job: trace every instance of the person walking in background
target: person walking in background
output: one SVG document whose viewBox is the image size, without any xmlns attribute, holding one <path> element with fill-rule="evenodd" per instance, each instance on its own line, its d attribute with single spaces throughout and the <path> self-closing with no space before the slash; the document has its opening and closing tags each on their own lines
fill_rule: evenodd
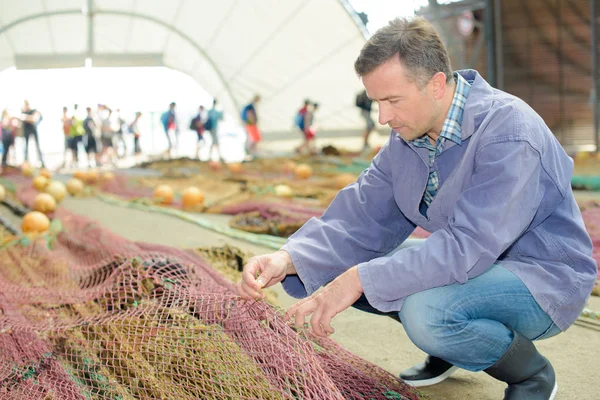
<svg viewBox="0 0 600 400">
<path fill-rule="evenodd" d="M 32 135 L 35 140 L 38 157 L 42 167 L 45 167 L 38 135 L 38 125 L 41 121 L 41 113 L 35 109 L 31 108 L 28 100 L 25 100 L 23 105 L 21 119 L 23 123 L 23 134 L 25 141 L 25 154 L 24 161 L 28 161 L 29 140 Z"/>
<path fill-rule="evenodd" d="M 101 165 L 100 159 L 100 155 L 98 151 L 97 141 L 95 135 L 97 127 L 92 115 L 92 109 L 89 107 L 86 108 L 87 116 L 83 121 L 84 135 L 84 142 L 85 150 L 87 155 L 88 165 L 91 169 L 92 166 L 91 161 L 91 155 L 93 152 L 95 161 L 95 166 L 97 167 Z"/>
<path fill-rule="evenodd" d="M 79 143 L 83 143 L 83 136 L 85 133 L 83 122 L 77 114 L 79 105 L 75 104 L 73 114 L 71 118 L 69 137 L 68 141 L 69 147 L 73 155 L 73 162 L 76 167 L 79 163 L 80 158 L 79 155 Z"/>
<path fill-rule="evenodd" d="M 161 123 L 165 132 L 167 138 L 168 144 L 168 151 L 169 155 L 172 155 L 173 145 L 170 136 L 170 131 L 174 131 L 175 139 L 175 153 L 178 146 L 178 141 L 179 129 L 177 123 L 175 111 L 176 106 L 176 102 L 171 102 L 169 106 L 169 110 L 165 112 L 161 115 Z"/>
<path fill-rule="evenodd" d="M 142 115 L 142 113 L 140 112 L 136 112 L 134 121 L 129 125 L 129 130 L 134 136 L 134 155 L 137 155 L 141 153 L 141 149 L 140 146 L 139 141 L 141 134 L 141 132 L 139 126 L 139 121 Z"/>
<path fill-rule="evenodd" d="M 219 145 L 218 130 L 219 121 L 223 120 L 223 113 L 216 109 L 217 102 L 214 98 L 212 108 L 208 112 L 207 119 L 204 126 L 205 130 L 209 132 L 212 140 L 211 148 L 209 154 L 209 159 L 211 159 L 213 151 L 216 149 L 220 163 L 223 159 Z"/>
<path fill-rule="evenodd" d="M 71 119 L 68 114 L 68 109 L 65 105 L 63 108 L 63 113 L 61 118 L 63 134 L 64 134 L 64 148 L 62 168 L 66 166 L 67 154 L 72 151 L 69 147 L 69 136 L 71 124 Z M 71 159 L 75 159 L 72 153 Z"/>
<path fill-rule="evenodd" d="M 113 134 L 110 117 L 111 117 L 112 111 L 108 106 L 102 104 L 98 106 L 98 117 L 100 121 L 101 139 L 102 149 L 100 158 L 103 164 L 109 162 L 114 164 L 116 154 L 115 154 L 113 142 Z"/>
<path fill-rule="evenodd" d="M 190 122 L 190 129 L 196 133 L 197 137 L 196 151 L 195 154 L 198 159 L 200 159 L 199 153 L 202 146 L 203 140 L 203 134 L 205 130 L 204 126 L 207 119 L 207 114 L 203 105 L 199 105 L 198 113 Z"/>
<path fill-rule="evenodd" d="M 304 139 L 303 143 L 295 149 L 297 153 L 301 153 L 304 149 L 308 150 L 312 155 L 317 154 L 317 152 L 315 140 L 316 134 L 315 113 L 319 106 L 318 103 L 314 103 L 311 105 L 309 101 L 309 104 L 304 107 L 300 110 L 299 114 L 304 110 L 301 127 L 303 133 Z"/>
<path fill-rule="evenodd" d="M 300 131 L 304 132 L 305 120 L 306 113 L 307 113 L 311 103 L 309 99 L 305 99 L 303 107 L 301 107 L 297 113 L 294 120 L 294 124 Z"/>
<path fill-rule="evenodd" d="M 361 115 L 365 120 L 366 125 L 365 129 L 362 134 L 363 140 L 363 146 L 362 150 L 363 152 L 369 149 L 368 139 L 370 134 L 374 129 L 375 123 L 371 116 L 372 106 L 372 101 L 368 96 L 366 90 L 363 90 L 357 95 L 356 100 L 356 106 L 360 109 Z"/>
<path fill-rule="evenodd" d="M 257 146 L 261 139 L 261 134 L 258 125 L 258 117 L 256 109 L 257 104 L 260 102 L 260 95 L 255 95 L 252 101 L 242 109 L 241 118 L 244 123 L 247 136 L 246 148 L 247 152 L 247 160 L 252 160 L 256 156 Z"/>
<path fill-rule="evenodd" d="M 2 159 L 2 169 L 8 165 L 8 155 L 10 150 L 14 145 L 14 141 L 16 130 L 14 120 L 5 108 L 2 112 L 0 124 L 2 133 L 2 144 L 3 148 Z"/>
<path fill-rule="evenodd" d="M 124 137 L 123 126 L 125 123 L 121 116 L 120 108 L 117 108 L 111 115 L 111 129 L 113 133 L 113 145 L 118 158 L 124 158 L 127 154 L 127 146 Z M 119 155 L 119 145 L 122 145 L 123 149 L 123 153 Z"/>
</svg>

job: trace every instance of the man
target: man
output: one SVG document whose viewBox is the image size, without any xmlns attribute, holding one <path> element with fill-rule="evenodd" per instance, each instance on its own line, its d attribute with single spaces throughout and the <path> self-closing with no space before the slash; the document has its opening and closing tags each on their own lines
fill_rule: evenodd
<svg viewBox="0 0 600 400">
<path fill-rule="evenodd" d="M 209 153 L 209 157 L 212 157 L 213 150 L 217 149 L 216 150 L 219 158 L 219 162 L 223 161 L 219 143 L 218 130 L 219 121 L 223 120 L 223 112 L 216 109 L 217 99 L 214 98 L 212 108 L 208 111 L 208 115 L 204 127 L 210 134 L 212 141 L 211 148 Z"/>
<path fill-rule="evenodd" d="M 592 245 L 569 184 L 574 165 L 540 117 L 522 100 L 493 88 L 474 70 L 451 72 L 448 54 L 434 28 L 424 18 L 397 19 L 377 32 L 365 45 L 354 66 L 372 100 L 379 102 L 379 122 L 393 129 L 389 140 L 358 180 L 341 191 L 320 219 L 311 219 L 275 254 L 256 257 L 244 267 L 243 278 L 237 288 L 244 299 L 261 298 L 260 289 L 282 281 L 287 292 L 296 297 L 307 297 L 289 309 L 286 315 L 301 326 L 311 313 L 311 330 L 320 337 L 333 332 L 330 319 L 350 306 L 389 316 L 401 321 L 410 339 L 429 356 L 426 362 L 399 375 L 417 387 L 442 381 L 457 368 L 484 372 L 508 384 L 505 399 L 553 399 L 558 388 L 551 362 L 538 353 L 532 341 L 551 337 L 567 329 L 577 318 L 591 291 L 598 269 L 592 257 Z M 409 236 L 417 225 L 433 233 L 422 245 L 405 248 L 386 256 Z"/>
<path fill-rule="evenodd" d="M 111 124 L 111 119 L 112 111 L 106 104 L 98 104 L 98 118 L 100 122 L 100 139 L 102 146 L 100 157 L 103 163 L 111 162 L 114 166 L 117 154 L 114 148 L 114 144 L 113 137 L 114 133 Z"/>
<path fill-rule="evenodd" d="M 121 117 L 121 113 L 119 107 L 111 115 L 111 119 L 110 123 L 113 134 L 113 143 L 118 158 L 123 158 L 127 156 L 127 145 L 124 137 L 123 126 L 125 123 L 124 119 Z M 119 147 L 122 146 L 123 150 L 123 154 L 122 157 L 119 153 Z"/>
<path fill-rule="evenodd" d="M 297 153 L 301 153 L 304 149 L 308 150 L 310 154 L 315 155 L 319 152 L 316 147 L 316 129 L 315 114 L 320 104 L 316 103 L 309 104 L 303 117 L 302 129 L 304 140 L 302 144 L 295 149 Z"/>
<path fill-rule="evenodd" d="M 207 113 L 204 106 L 200 105 L 198 110 L 198 114 L 191 120 L 190 125 L 190 129 L 194 131 L 197 135 L 197 141 L 196 150 L 195 154 L 198 159 L 200 159 L 200 152 L 204 138 L 203 139 L 203 134 L 205 130 L 205 124 L 207 120 Z"/>
<path fill-rule="evenodd" d="M 95 161 L 95 166 L 98 167 L 101 165 L 100 154 L 98 151 L 97 141 L 95 136 L 95 132 L 97 127 L 92 114 L 92 110 L 90 107 L 86 107 L 86 117 L 83 121 L 84 135 L 84 145 L 87 156 L 88 165 L 91 169 L 92 166 L 91 161 L 91 155 L 93 152 Z"/>
<path fill-rule="evenodd" d="M 242 109 L 241 117 L 245 125 L 245 129 L 247 134 L 247 142 L 246 147 L 248 155 L 246 159 L 251 160 L 256 156 L 257 146 L 261 139 L 261 134 L 258 128 L 258 117 L 256 109 L 257 104 L 260 102 L 260 95 L 255 95 L 251 102 Z"/>
<path fill-rule="evenodd" d="M 78 111 L 79 109 L 77 104 L 75 104 L 73 114 L 71 118 L 70 128 L 69 135 L 69 147 L 73 155 L 73 162 L 76 167 L 79 163 L 79 143 L 83 143 L 83 137 L 85 133 L 85 129 L 83 124 L 83 120 L 79 118 Z"/>
<path fill-rule="evenodd" d="M 167 153 L 171 154 L 173 147 L 169 132 L 173 129 L 175 136 L 175 151 L 178 146 L 178 141 L 179 129 L 177 123 L 175 111 L 176 105 L 175 101 L 169 104 L 169 110 L 165 112 L 161 115 L 161 123 L 165 132 L 167 138 L 168 144 L 168 148 Z"/>
<path fill-rule="evenodd" d="M 139 122 L 142 115 L 142 113 L 140 112 L 136 112 L 134 121 L 129 125 L 129 130 L 134 136 L 134 155 L 137 155 L 141 153 L 141 150 L 139 142 L 141 134 L 141 131 L 139 126 Z"/>
<path fill-rule="evenodd" d="M 23 123 L 23 135 L 25 139 L 25 155 L 24 160 L 28 161 L 29 140 L 32 135 L 35 140 L 38 157 L 42 167 L 45 167 L 38 135 L 38 126 L 41 121 L 41 114 L 37 110 L 30 107 L 29 101 L 25 100 L 23 105 L 22 112 L 21 120 Z"/>
<path fill-rule="evenodd" d="M 69 144 L 69 136 L 71 125 L 71 119 L 68 114 L 68 109 L 65 105 L 63 108 L 63 113 L 61 119 L 63 129 L 64 139 L 64 145 L 63 162 L 62 166 L 65 167 L 67 159 L 67 153 L 71 151 Z M 71 159 L 74 160 L 75 158 L 72 153 Z"/>
<path fill-rule="evenodd" d="M 365 151 L 369 149 L 368 141 L 370 133 L 374 130 L 375 124 L 373 120 L 371 115 L 372 107 L 372 100 L 368 96 L 366 90 L 362 90 L 357 96 L 356 101 L 356 106 L 360 109 L 361 115 L 365 120 L 366 126 L 365 130 L 362 135 L 363 139 L 363 146 L 362 151 Z"/>
</svg>

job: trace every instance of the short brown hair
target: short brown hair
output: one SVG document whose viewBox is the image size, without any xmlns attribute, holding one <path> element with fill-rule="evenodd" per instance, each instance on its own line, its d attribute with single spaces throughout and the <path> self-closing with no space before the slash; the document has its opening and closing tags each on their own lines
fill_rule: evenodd
<svg viewBox="0 0 600 400">
<path fill-rule="evenodd" d="M 410 79 L 422 87 L 438 72 L 443 72 L 446 76 L 446 81 L 449 82 L 452 77 L 452 72 L 448 53 L 434 27 L 425 19 L 421 17 L 414 17 L 410 18 L 397 18 L 393 20 L 386 26 L 378 30 L 367 42 L 363 47 L 360 54 L 355 63 L 355 70 L 359 77 L 367 75 L 380 65 L 397 56 L 406 69 Z"/>
</svg>

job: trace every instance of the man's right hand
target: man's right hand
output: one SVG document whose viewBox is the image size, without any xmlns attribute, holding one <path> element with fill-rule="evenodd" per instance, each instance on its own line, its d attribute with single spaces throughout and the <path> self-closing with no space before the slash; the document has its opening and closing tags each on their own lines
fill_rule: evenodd
<svg viewBox="0 0 600 400">
<path fill-rule="evenodd" d="M 251 258 L 243 268 L 242 279 L 237 285 L 238 294 L 245 300 L 256 300 L 263 299 L 264 295 L 261 291 L 262 288 L 269 287 L 280 282 L 289 274 L 294 274 L 295 272 L 290 256 L 287 252 L 281 250 L 271 254 L 263 255 Z"/>
</svg>

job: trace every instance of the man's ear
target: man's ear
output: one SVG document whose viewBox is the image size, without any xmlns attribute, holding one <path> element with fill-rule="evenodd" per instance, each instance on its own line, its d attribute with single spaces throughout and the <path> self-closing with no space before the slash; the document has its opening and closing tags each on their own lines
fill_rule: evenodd
<svg viewBox="0 0 600 400">
<path fill-rule="evenodd" d="M 446 89 L 446 75 L 442 72 L 438 72 L 432 77 L 430 82 L 433 86 L 433 95 L 436 100 L 440 100 L 444 96 Z"/>
</svg>

